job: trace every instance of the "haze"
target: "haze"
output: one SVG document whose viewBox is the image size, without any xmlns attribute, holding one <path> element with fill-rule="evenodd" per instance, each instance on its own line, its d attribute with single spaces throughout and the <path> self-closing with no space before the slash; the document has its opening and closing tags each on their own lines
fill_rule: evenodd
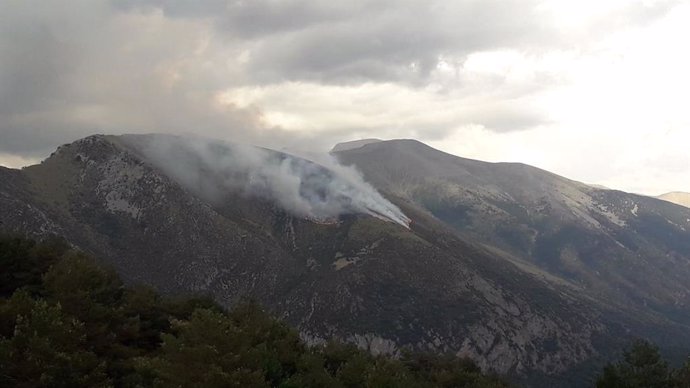
<svg viewBox="0 0 690 388">
<path fill-rule="evenodd" d="M 690 3 L 678 1 L 280 1 L 60 1 L 7 0 L 0 3 L 0 164 L 18 168 L 46 157 L 56 146 L 93 133 L 159 133 L 187 134 L 309 152 L 327 151 L 337 142 L 365 138 L 414 138 L 456 155 L 490 161 L 517 161 L 537 166 L 573 179 L 646 194 L 690 190 L 690 111 L 684 106 L 690 98 L 690 53 L 684 47 L 684 38 L 690 35 Z"/>
</svg>

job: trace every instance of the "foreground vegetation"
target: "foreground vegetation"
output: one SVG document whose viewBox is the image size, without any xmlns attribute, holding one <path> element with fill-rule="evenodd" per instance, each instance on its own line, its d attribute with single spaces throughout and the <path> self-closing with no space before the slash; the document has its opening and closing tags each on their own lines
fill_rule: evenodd
<svg viewBox="0 0 690 388">
<path fill-rule="evenodd" d="M 336 342 L 320 347 L 308 347 L 300 339 L 296 331 L 273 319 L 252 303 L 243 303 L 229 312 L 205 298 L 171 299 L 162 297 L 146 287 L 125 287 L 114 271 L 100 267 L 89 256 L 71 249 L 61 240 L 52 240 L 39 243 L 18 237 L 0 236 L 0 387 L 194 387 L 505 387 L 505 383 L 494 377 L 484 375 L 471 360 L 425 354 L 407 354 L 399 359 L 375 357 L 352 346 Z"/>
<path fill-rule="evenodd" d="M 690 359 L 679 369 L 670 368 L 667 362 L 661 357 L 658 347 L 644 340 L 636 340 L 629 349 L 624 352 L 622 360 L 614 364 L 610 364 L 605 367 L 597 382 L 597 388 L 690 388 Z"/>
</svg>

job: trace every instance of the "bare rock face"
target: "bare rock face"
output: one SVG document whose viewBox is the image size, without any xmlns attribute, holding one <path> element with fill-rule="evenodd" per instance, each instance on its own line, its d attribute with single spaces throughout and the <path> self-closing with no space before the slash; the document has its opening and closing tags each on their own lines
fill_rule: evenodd
<svg viewBox="0 0 690 388">
<path fill-rule="evenodd" d="M 370 143 L 336 153 L 342 161 L 356 164 L 370 182 L 411 221 L 409 227 L 372 213 L 348 211 L 326 221 L 300 215 L 272 196 L 213 182 L 228 181 L 227 171 L 173 157 L 169 167 L 145 153 L 141 144 L 152 137 L 95 135 L 64 146 L 39 165 L 20 170 L 0 169 L 0 228 L 37 235 L 58 234 L 117 269 L 129 283 L 148 283 L 167 293 L 197 292 L 209 294 L 227 306 L 242 298 L 254 298 L 297 328 L 310 343 L 319 343 L 336 336 L 377 353 L 398 353 L 407 348 L 464 355 L 475 359 L 484 369 L 509 374 L 536 384 L 546 378 L 565 386 L 570 373 L 584 374 L 626 341 L 628 335 L 646 336 L 655 333 L 674 338 L 677 344 L 688 344 L 687 317 L 680 312 L 686 301 L 686 285 L 680 282 L 687 261 L 682 228 L 690 227 L 683 218 L 674 205 L 612 191 L 605 192 L 526 166 L 488 164 L 456 158 L 411 141 Z M 640 270 L 657 277 L 667 275 L 667 282 L 630 293 L 625 284 L 641 285 L 633 272 Z M 297 192 L 316 201 L 327 194 L 317 185 Z M 654 234 L 650 219 L 664 227 L 664 234 Z M 667 256 L 658 256 L 663 245 Z"/>
</svg>

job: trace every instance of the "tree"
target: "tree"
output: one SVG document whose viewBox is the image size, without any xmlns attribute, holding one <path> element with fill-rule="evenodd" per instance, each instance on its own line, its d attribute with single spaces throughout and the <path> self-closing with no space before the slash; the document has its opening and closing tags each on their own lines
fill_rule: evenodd
<svg viewBox="0 0 690 388">
<path fill-rule="evenodd" d="M 64 240 L 57 238 L 51 238 L 39 243 L 16 236 L 0 235 L 0 297 L 10 297 L 17 288 L 23 287 L 34 293 L 39 293 L 43 274 L 70 248 Z"/>
<path fill-rule="evenodd" d="M 660 355 L 658 347 L 644 340 L 635 340 L 630 349 L 625 351 L 623 355 L 623 361 L 614 364 L 610 364 L 605 367 L 603 372 L 597 381 L 597 388 L 667 388 L 672 386 L 671 373 L 667 364 Z"/>
<path fill-rule="evenodd" d="M 76 252 L 70 252 L 54 264 L 44 276 L 44 286 L 47 296 L 60 304 L 66 313 L 85 323 L 85 333 L 91 349 L 99 355 L 109 358 L 124 358 L 128 354 L 120 354 L 119 343 L 117 336 L 118 332 L 126 322 L 124 317 L 120 310 L 124 288 L 122 282 L 114 271 L 110 269 L 105 269 L 97 265 L 94 260 L 82 253 Z"/>
<path fill-rule="evenodd" d="M 679 388 L 690 388 L 690 359 L 688 359 L 682 367 L 676 370 L 672 374 L 672 378 L 673 386 Z"/>
<path fill-rule="evenodd" d="M 245 335 L 227 315 L 204 309 L 198 309 L 192 315 L 190 321 L 177 321 L 172 324 L 176 327 L 177 335 L 167 334 L 163 336 L 162 355 L 151 359 L 139 361 L 139 368 L 155 375 L 155 379 L 164 385 L 218 387 L 268 387 L 269 385 L 265 380 L 263 371 L 259 367 L 262 361 L 257 351 L 250 346 L 252 339 Z"/>
<path fill-rule="evenodd" d="M 29 311 L 15 317 L 14 333 L 11 337 L 0 339 L 0 385 L 8 387 L 106 387 L 111 385 L 105 373 L 105 364 L 95 354 L 84 349 L 85 339 L 83 323 L 65 315 L 59 305 L 51 305 L 43 300 L 31 300 L 23 291 L 18 291 L 8 302 L 7 311 Z"/>
</svg>

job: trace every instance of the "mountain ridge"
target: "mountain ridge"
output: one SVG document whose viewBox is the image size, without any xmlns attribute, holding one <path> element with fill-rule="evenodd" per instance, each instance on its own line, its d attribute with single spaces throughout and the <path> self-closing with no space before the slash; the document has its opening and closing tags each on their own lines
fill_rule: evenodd
<svg viewBox="0 0 690 388">
<path fill-rule="evenodd" d="M 12 179 L 0 181 L 0 225 L 35 235 L 62 234 L 77 246 L 113 265 L 129 282 L 150 284 L 167 293 L 207 292 L 226 307 L 245 297 L 255 298 L 296 328 L 313 343 L 332 337 L 343 338 L 373 352 L 395 353 L 407 347 L 471 356 L 482 368 L 540 381 L 593 365 L 625 342 L 628 334 L 655 335 L 655 330 L 674 336 L 677 343 L 684 343 L 685 320 L 638 304 L 626 305 L 622 299 L 607 300 L 586 284 L 527 257 L 509 238 L 487 239 L 477 230 L 470 232 L 451 222 L 458 208 L 434 208 L 429 193 L 436 191 L 442 179 L 463 178 L 466 186 L 487 185 L 485 190 L 474 194 L 487 205 L 481 216 L 491 220 L 491 209 L 500 209 L 501 201 L 518 201 L 530 196 L 523 189 L 502 185 L 512 182 L 497 174 L 477 177 L 443 164 L 451 155 L 430 158 L 440 167 L 432 174 L 426 174 L 428 166 L 409 166 L 397 159 L 410 153 L 377 143 L 335 154 L 346 162 L 356 159 L 365 179 L 412 220 L 409 228 L 365 214 L 343 214 L 328 223 L 287 212 L 270 197 L 252 195 L 222 186 L 218 198 L 205 197 L 201 191 L 223 173 L 178 157 L 174 160 L 209 178 L 185 182 L 145 158 L 127 142 L 137 138 L 96 135 L 61 147 L 43 163 L 20 170 L 0 170 Z M 526 177 L 521 183 L 548 179 L 544 187 L 581 184 L 522 167 L 501 165 Z M 567 218 L 580 222 L 583 216 L 607 226 L 615 223 L 604 214 L 585 214 L 578 204 L 566 208 L 582 211 Z M 423 161 L 430 149 L 417 145 L 414 154 Z M 481 161 L 466 162 L 479 172 L 488 168 Z M 415 191 L 426 179 L 433 178 L 427 191 Z M 373 153 L 386 161 L 368 160 Z"/>
<path fill-rule="evenodd" d="M 690 211 L 658 200 L 614 190 L 600 190 L 537 168 L 520 164 L 488 163 L 455 157 L 429 147 L 420 149 L 420 142 L 401 141 L 386 147 L 380 143 L 336 154 L 343 163 L 354 165 L 362 171 L 366 179 L 385 192 L 404 197 L 428 210 L 462 233 L 476 240 L 505 249 L 556 275 L 588 285 L 596 281 L 596 273 L 587 268 L 593 264 L 582 262 L 578 252 L 565 250 L 556 239 L 571 238 L 583 239 L 580 246 L 593 236 L 596 244 L 592 249 L 628 258 L 629 262 L 646 266 L 645 276 L 659 271 L 637 259 L 638 255 L 648 256 L 653 254 L 659 260 L 666 260 L 666 250 L 653 252 L 638 248 L 648 243 L 631 244 L 633 239 L 659 238 L 657 245 L 672 243 L 676 248 L 675 260 L 679 260 L 681 275 L 671 272 L 677 289 L 667 295 L 682 295 L 682 306 L 687 306 L 689 291 L 683 280 L 688 274 L 690 252 L 686 242 L 690 228 Z M 666 217 L 668 226 L 658 225 L 673 236 L 654 234 L 647 223 L 657 223 L 658 217 Z M 571 255 L 554 261 L 552 255 Z M 539 239 L 545 236 L 551 239 L 540 244 Z M 644 284 L 645 278 L 636 279 L 636 284 Z M 624 282 L 629 281 L 636 274 L 630 273 Z M 635 287 L 627 287 L 627 292 L 635 292 Z M 548 268 L 554 264 L 566 268 Z M 563 229 L 565 221 L 571 230 Z M 395 153 L 386 148 L 396 148 Z"/>
</svg>

